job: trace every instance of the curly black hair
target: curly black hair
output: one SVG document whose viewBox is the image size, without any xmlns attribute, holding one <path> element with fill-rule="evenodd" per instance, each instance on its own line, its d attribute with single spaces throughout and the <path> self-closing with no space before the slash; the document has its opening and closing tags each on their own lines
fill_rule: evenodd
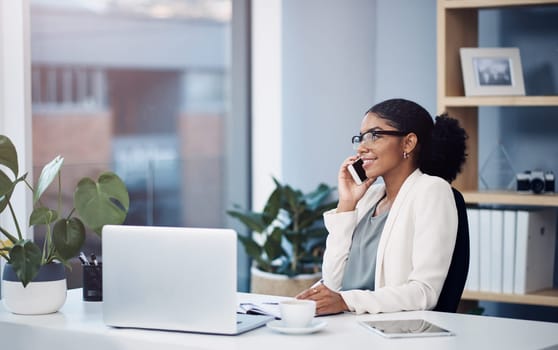
<svg viewBox="0 0 558 350">
<path fill-rule="evenodd" d="M 451 118 L 446 114 L 436 117 L 434 122 L 430 114 L 421 106 L 415 102 L 403 99 L 390 99 L 379 103 L 369 109 L 366 113 L 374 113 L 379 117 L 386 120 L 388 124 L 399 130 L 416 134 L 418 141 L 417 149 L 418 155 L 418 166 L 424 173 L 440 177 L 451 183 L 461 171 L 466 158 L 466 141 L 468 137 L 465 130 L 460 127 L 458 120 Z"/>
</svg>

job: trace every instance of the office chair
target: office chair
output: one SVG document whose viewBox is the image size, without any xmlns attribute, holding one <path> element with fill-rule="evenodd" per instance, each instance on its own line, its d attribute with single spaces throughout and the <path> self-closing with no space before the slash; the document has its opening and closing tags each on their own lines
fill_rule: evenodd
<svg viewBox="0 0 558 350">
<path fill-rule="evenodd" d="M 469 234 L 468 222 L 466 208 L 464 199 L 461 193 L 457 190 L 452 188 L 457 209 L 458 215 L 458 228 L 454 251 L 448 273 L 436 306 L 432 311 L 450 312 L 455 313 L 458 307 L 468 274 L 470 253 Z"/>
</svg>

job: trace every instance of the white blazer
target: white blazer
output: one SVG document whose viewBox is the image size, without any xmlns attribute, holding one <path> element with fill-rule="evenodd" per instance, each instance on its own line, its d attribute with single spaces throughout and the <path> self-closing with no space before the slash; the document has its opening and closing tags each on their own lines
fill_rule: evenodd
<svg viewBox="0 0 558 350">
<path fill-rule="evenodd" d="M 380 238 L 376 259 L 375 280 L 375 290 L 355 290 L 341 291 L 340 294 L 351 311 L 358 313 L 373 313 L 431 309 L 435 307 L 448 271 L 454 249 L 458 224 L 456 205 L 450 184 L 439 177 L 426 175 L 417 169 L 404 182 L 392 205 Z M 370 186 L 354 211 L 337 213 L 335 209 L 324 213 L 325 226 L 329 231 L 322 270 L 324 284 L 332 290 L 339 291 L 341 287 L 343 276 L 351 245 L 353 232 L 357 224 L 372 206 L 381 199 L 385 192 L 385 184 Z"/>
</svg>

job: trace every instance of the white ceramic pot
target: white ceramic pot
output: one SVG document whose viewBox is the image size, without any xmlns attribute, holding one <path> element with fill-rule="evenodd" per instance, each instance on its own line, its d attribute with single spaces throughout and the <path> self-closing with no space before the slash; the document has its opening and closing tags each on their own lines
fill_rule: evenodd
<svg viewBox="0 0 558 350">
<path fill-rule="evenodd" d="M 308 288 L 321 278 L 321 273 L 305 274 L 298 275 L 291 277 L 284 275 L 270 273 L 262 271 L 252 266 L 251 271 L 251 293 L 272 295 L 293 297 L 302 291 Z"/>
<path fill-rule="evenodd" d="M 5 264 L 2 280 L 2 299 L 6 309 L 15 314 L 34 315 L 54 313 L 60 309 L 66 300 L 67 289 L 66 284 L 65 270 L 63 264 L 59 263 L 51 263 L 41 267 L 37 276 L 25 288 L 13 270 L 10 264 Z"/>
</svg>

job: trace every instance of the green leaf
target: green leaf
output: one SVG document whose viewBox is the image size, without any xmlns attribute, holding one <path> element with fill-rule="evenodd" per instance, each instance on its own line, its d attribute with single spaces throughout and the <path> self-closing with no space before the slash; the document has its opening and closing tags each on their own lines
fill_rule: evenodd
<svg viewBox="0 0 558 350">
<path fill-rule="evenodd" d="M 85 228 L 82 222 L 77 218 L 72 218 L 68 220 L 62 218 L 56 222 L 53 228 L 53 243 L 59 256 L 66 260 L 76 256 L 79 252 L 85 240 Z"/>
<path fill-rule="evenodd" d="M 262 252 L 262 248 L 250 237 L 245 236 L 238 234 L 237 235 L 237 236 L 239 240 L 244 247 L 247 254 L 254 259 L 259 259 L 261 256 Z"/>
<path fill-rule="evenodd" d="M 102 226 L 109 224 L 120 224 L 124 222 L 129 209 L 129 197 L 128 192 L 124 183 L 115 173 L 109 172 L 105 172 L 99 176 L 97 183 L 89 178 L 85 178 L 81 179 L 74 193 L 74 205 L 85 225 L 101 236 Z"/>
<path fill-rule="evenodd" d="M 299 229 L 303 229 L 311 226 L 318 221 L 322 222 L 323 214 L 322 212 L 308 211 L 304 211 L 306 212 L 301 213 L 299 217 Z"/>
<path fill-rule="evenodd" d="M 305 195 L 305 200 L 310 210 L 316 210 L 319 205 L 330 195 L 333 190 L 334 189 L 323 183 L 318 185 L 318 187 L 312 192 Z"/>
<path fill-rule="evenodd" d="M 11 170 L 13 174 L 13 178 L 17 177 L 19 172 L 18 167 L 18 158 L 16 148 L 8 137 L 4 135 L 0 135 L 0 164 L 6 167 Z"/>
<path fill-rule="evenodd" d="M 1 232 L 14 244 L 18 242 L 18 240 L 15 236 L 11 235 L 8 231 L 1 227 L 0 228 L 0 232 Z"/>
<path fill-rule="evenodd" d="M 21 241 L 18 241 L 12 248 L 10 252 L 10 261 L 16 274 L 21 281 L 24 287 L 35 278 L 39 270 L 41 262 L 41 250 L 36 244 L 29 240 L 25 240 Z"/>
<path fill-rule="evenodd" d="M 3 179 L 0 179 L 0 182 L 2 182 L 0 185 L 2 187 L 1 191 L 4 193 L 0 196 L 0 213 L 4 211 L 8 204 L 12 194 L 12 191 L 9 191 L 5 193 L 4 192 L 5 188 L 4 186 L 7 184 L 3 183 Z M 0 177 L 2 176 L 1 174 Z M 11 187 L 11 182 L 10 185 Z"/>
<path fill-rule="evenodd" d="M 328 232 L 324 227 L 317 227 L 319 228 L 315 228 L 307 230 L 306 230 L 304 234 L 309 238 L 321 238 L 327 236 Z"/>
<path fill-rule="evenodd" d="M 36 203 L 49 186 L 59 173 L 64 161 L 64 160 L 61 156 L 57 156 L 50 162 L 44 166 L 38 179 L 33 199 L 33 203 Z"/>
<path fill-rule="evenodd" d="M 321 215 L 327 211 L 328 211 L 337 207 L 337 201 L 334 201 L 327 203 L 320 206 L 316 209 L 320 214 Z"/>
<path fill-rule="evenodd" d="M 272 261 L 276 259 L 282 255 L 286 255 L 281 245 L 282 241 L 282 230 L 276 227 L 271 234 L 267 238 L 263 248 L 270 261 Z"/>
<path fill-rule="evenodd" d="M 299 220 L 299 228 L 305 228 L 311 226 L 318 221 L 323 223 L 323 213 L 336 207 L 338 202 L 332 202 L 325 205 L 319 207 L 311 211 L 306 211 L 300 215 Z"/>
<path fill-rule="evenodd" d="M 13 181 L 3 173 L 0 169 L 0 212 L 3 212 L 7 205 L 12 195 L 13 190 L 18 183 L 25 180 L 27 173 L 21 177 Z"/>
<path fill-rule="evenodd" d="M 269 226 L 277 216 L 282 205 L 283 189 L 279 183 L 276 189 L 272 192 L 267 201 L 264 207 L 262 214 L 264 214 L 263 218 L 263 222 L 265 226 Z"/>
<path fill-rule="evenodd" d="M 13 190 L 14 184 L 11 178 L 6 175 L 1 169 L 0 172 L 0 196 L 3 196 L 9 193 Z"/>
<path fill-rule="evenodd" d="M 291 212 L 295 213 L 302 212 L 305 208 L 305 204 L 303 200 L 303 196 L 301 192 L 293 189 L 289 186 L 285 186 L 285 189 L 284 194 L 286 202 L 287 202 Z"/>
<path fill-rule="evenodd" d="M 44 224 L 44 225 L 52 223 L 58 219 L 58 212 L 54 210 L 50 209 L 46 207 L 40 207 L 33 210 L 30 217 L 29 222 L 29 226 L 40 225 Z"/>
<path fill-rule="evenodd" d="M 306 241 L 308 237 L 304 236 L 303 232 L 298 231 L 300 232 L 287 231 L 286 233 L 285 231 L 285 237 L 293 246 L 297 246 L 300 247 L 304 241 Z"/>
<path fill-rule="evenodd" d="M 226 211 L 230 216 L 239 220 L 249 229 L 252 231 L 258 232 L 260 233 L 264 231 L 267 226 L 264 222 L 262 214 L 252 212 L 248 212 L 244 213 L 237 211 Z"/>
</svg>

